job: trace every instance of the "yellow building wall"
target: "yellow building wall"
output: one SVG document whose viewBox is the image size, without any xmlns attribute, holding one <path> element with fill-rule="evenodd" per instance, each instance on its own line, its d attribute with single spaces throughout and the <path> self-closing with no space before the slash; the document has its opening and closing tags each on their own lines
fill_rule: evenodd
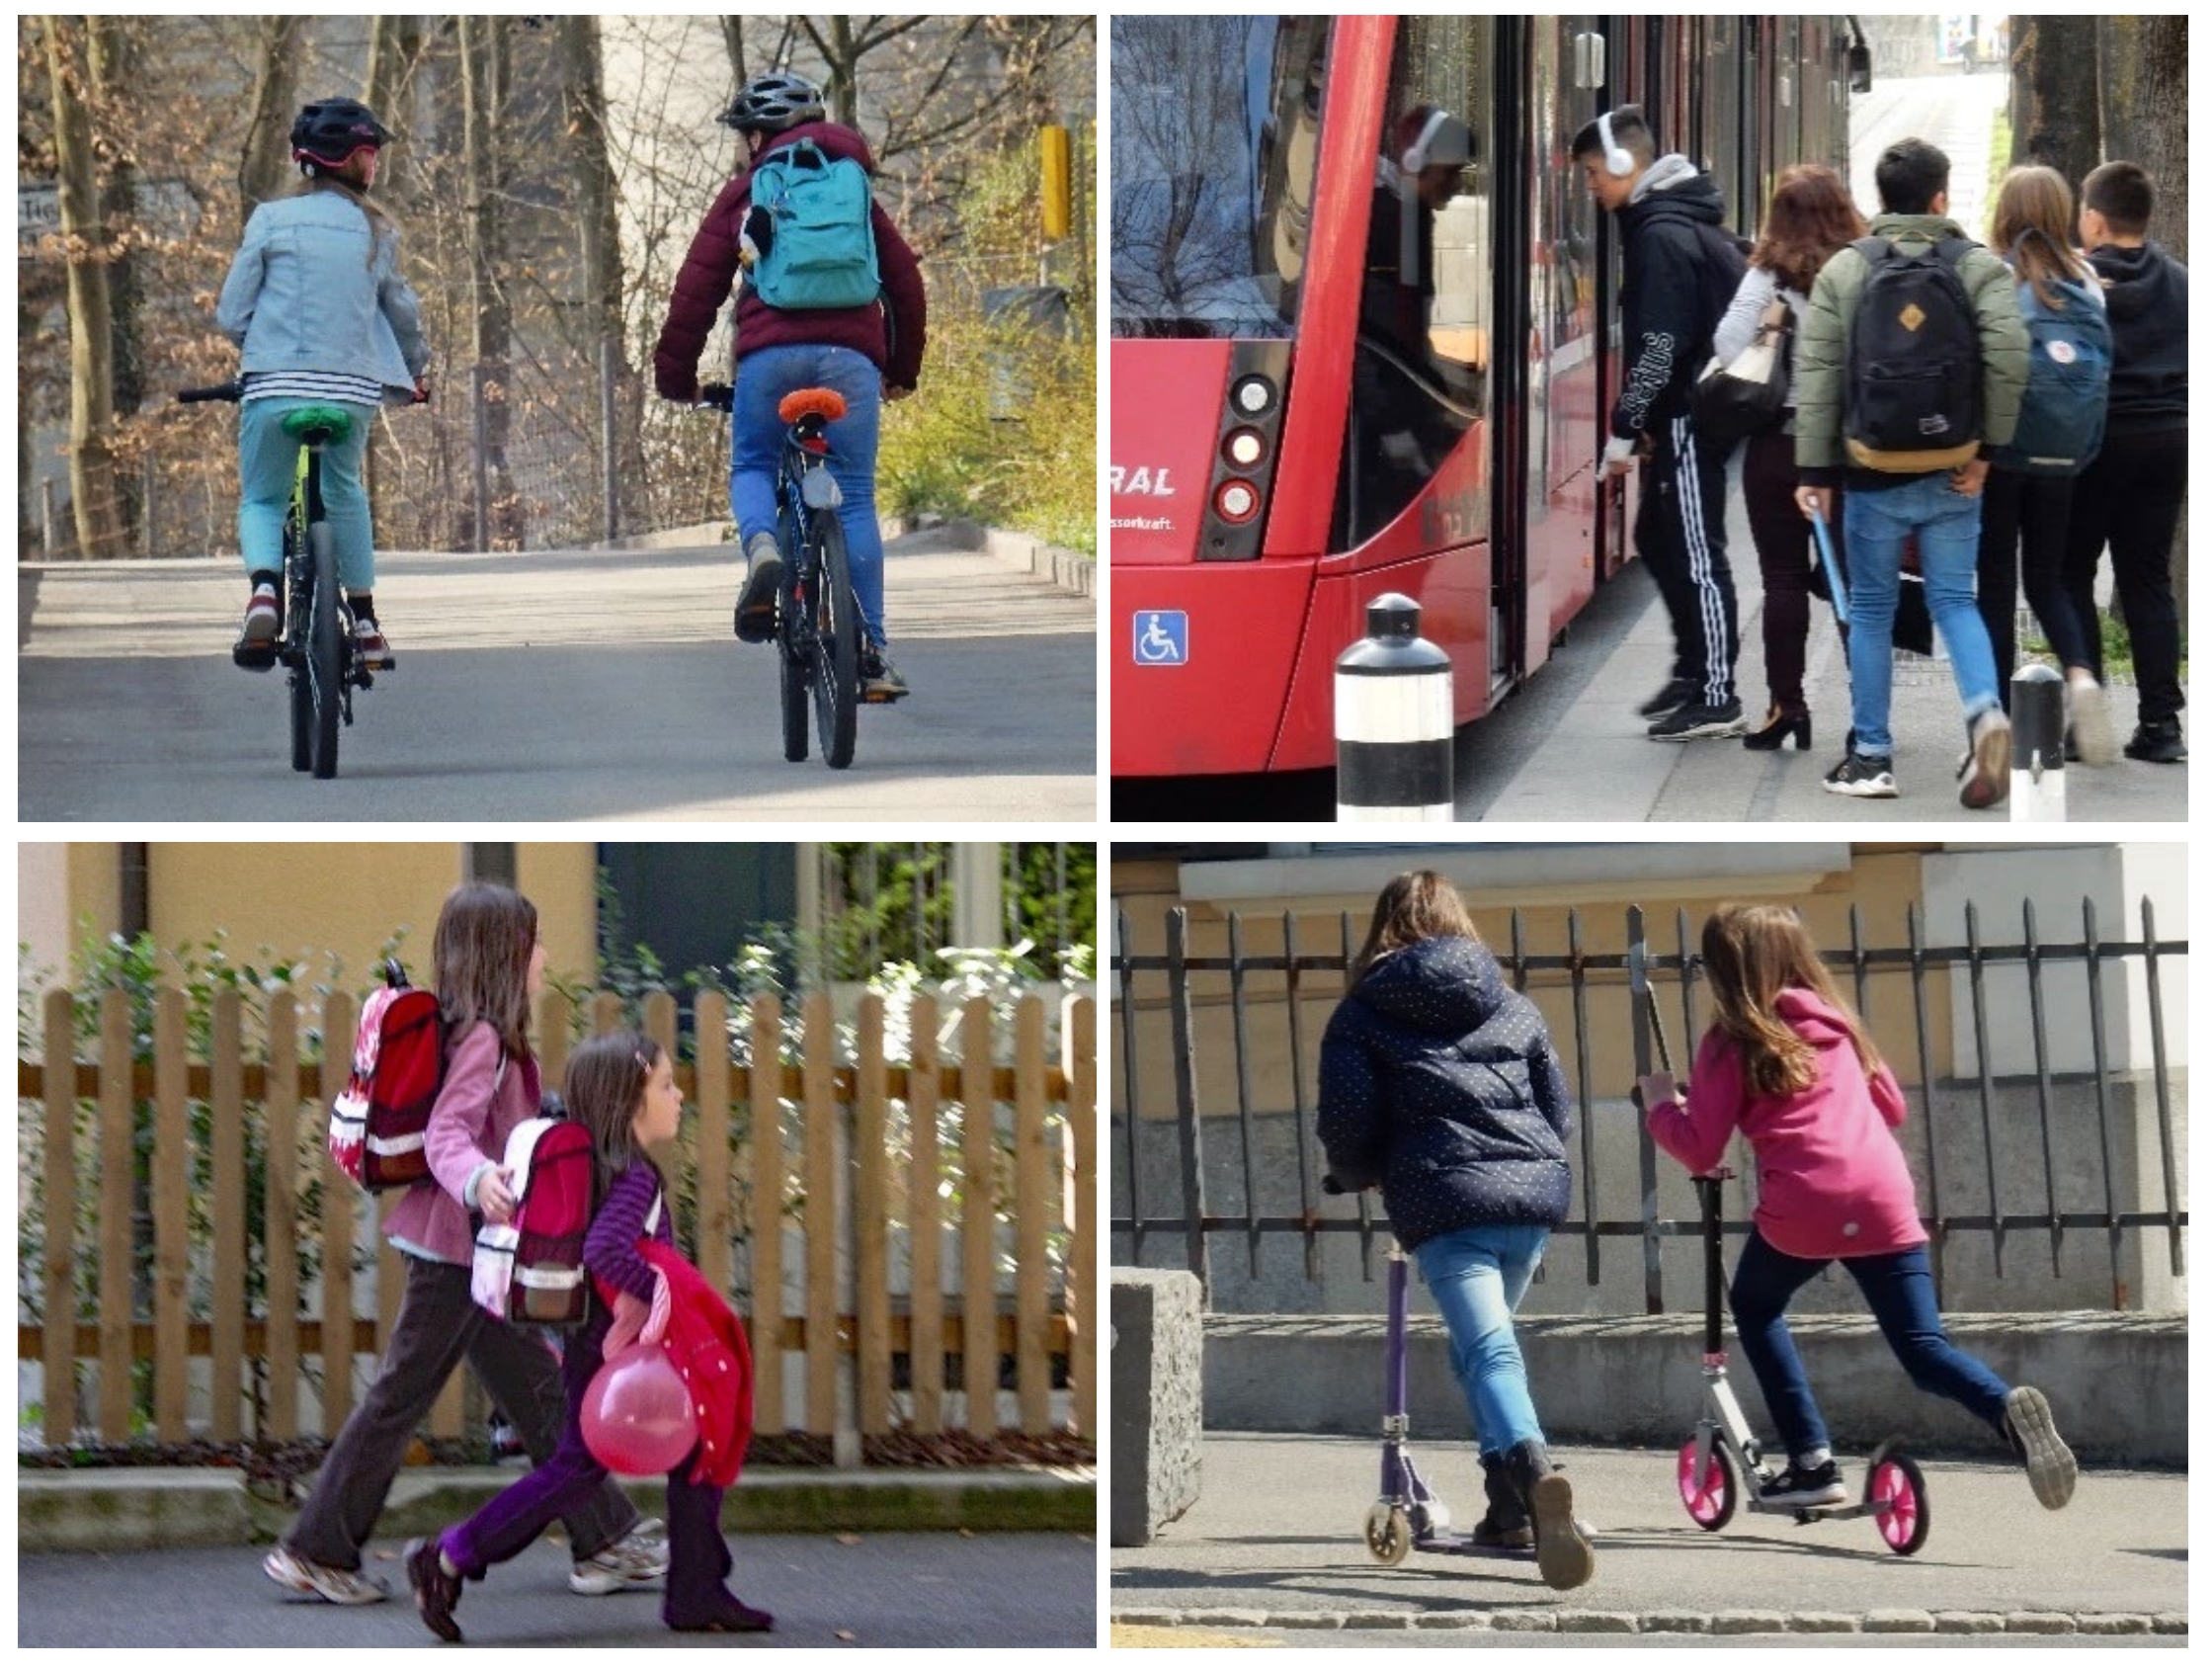
<svg viewBox="0 0 2212 1670">
<path fill-rule="evenodd" d="M 428 984 L 437 916 L 445 898 L 463 877 L 464 848 L 453 842 L 301 842 L 287 843 L 166 842 L 148 844 L 149 932 L 162 949 L 201 948 L 220 931 L 233 960 L 304 957 L 309 977 L 322 978 L 334 954 L 346 983 L 360 989 L 371 983 L 378 951 L 400 930 L 399 954 L 413 979 Z M 518 843 L 516 863 L 519 887 L 536 905 L 550 969 L 579 977 L 594 972 L 596 951 L 596 848 L 589 842 Z M 67 871 L 72 952 L 86 924 L 102 935 L 120 925 L 121 889 L 117 842 L 79 842 L 69 846 Z"/>
</svg>

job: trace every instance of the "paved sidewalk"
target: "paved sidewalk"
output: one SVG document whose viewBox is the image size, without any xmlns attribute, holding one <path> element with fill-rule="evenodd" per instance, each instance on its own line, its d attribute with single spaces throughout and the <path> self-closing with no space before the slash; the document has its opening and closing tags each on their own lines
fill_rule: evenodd
<svg viewBox="0 0 2212 1670">
<path fill-rule="evenodd" d="M 1788 1518 L 1739 1514 L 1720 1534 L 1699 1532 L 1678 1503 L 1672 1452 L 1570 1448 L 1559 1453 L 1575 1485 L 1578 1516 L 1597 1527 L 1598 1575 L 1582 1590 L 1552 1592 L 1527 1559 L 1417 1552 L 1396 1568 L 1378 1565 L 1365 1550 L 1360 1525 L 1374 1497 L 1378 1442 L 1286 1435 L 1207 1434 L 1200 1501 L 1148 1547 L 1111 1549 L 1111 1620 L 1118 1626 L 1205 1627 L 1232 1632 L 1444 1630 L 1545 1631 L 1566 1634 L 1670 1633 L 2137 1634 L 2185 1631 L 2187 1607 L 2186 1475 L 2091 1469 L 2063 1513 L 2041 1511 L 2016 1468 L 1924 1459 L 1931 1531 L 1925 1547 L 1910 1558 L 1891 1554 L 1868 1520 L 1797 1526 Z M 1415 1449 L 1463 1533 L 1482 1513 L 1480 1482 L 1465 1443 L 1439 1440 Z M 1860 1487 L 1863 1457 L 1843 1456 L 1846 1484 Z"/>
</svg>

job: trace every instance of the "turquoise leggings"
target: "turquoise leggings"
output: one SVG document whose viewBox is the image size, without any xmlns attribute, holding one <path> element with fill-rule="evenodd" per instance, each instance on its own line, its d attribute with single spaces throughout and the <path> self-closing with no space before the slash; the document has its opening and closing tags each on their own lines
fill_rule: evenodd
<svg viewBox="0 0 2212 1670">
<path fill-rule="evenodd" d="M 247 574 L 283 571 L 283 527 L 293 489 L 300 446 L 281 428 L 284 415 L 308 405 L 335 402 L 270 398 L 242 403 L 239 434 L 241 484 L 239 535 Z M 372 589 L 374 568 L 370 512 L 361 473 L 375 408 L 344 403 L 341 407 L 357 419 L 346 438 L 324 446 L 320 480 L 326 516 L 332 531 L 341 583 L 349 593 Z"/>
</svg>

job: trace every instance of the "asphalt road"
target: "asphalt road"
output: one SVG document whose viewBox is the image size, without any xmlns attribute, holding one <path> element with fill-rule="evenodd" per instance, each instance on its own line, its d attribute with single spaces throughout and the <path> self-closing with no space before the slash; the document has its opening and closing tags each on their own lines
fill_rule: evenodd
<svg viewBox="0 0 2212 1670">
<path fill-rule="evenodd" d="M 1074 1535 L 954 1536 L 903 1534 L 851 1538 L 759 1537 L 733 1539 L 735 1592 L 778 1619 L 773 1634 L 743 1637 L 674 1634 L 660 1625 L 658 1592 L 585 1598 L 567 1592 L 565 1547 L 542 1541 L 465 1592 L 456 1614 L 468 1644 L 516 1648 L 651 1646 L 769 1647 L 1091 1647 L 1097 1632 L 1097 1543 Z M 237 1547 L 118 1554 L 37 1554 L 18 1558 L 18 1647 L 411 1648 L 436 1644 L 407 1596 L 397 1544 L 378 1542 L 369 1549 L 369 1568 L 390 1579 L 396 1592 L 390 1602 L 348 1609 L 286 1595 L 260 1571 L 262 1549 Z"/>
<path fill-rule="evenodd" d="M 283 675 L 240 672 L 227 658 L 244 588 L 235 558 L 40 565 L 19 572 L 19 818 L 26 821 L 112 819 L 405 821 L 466 819 L 790 819 L 1093 821 L 1097 818 L 1096 606 L 982 553 L 945 550 L 927 534 L 893 543 L 886 589 L 894 658 L 916 694 L 894 707 L 862 709 L 856 762 L 845 772 L 781 759 L 775 652 L 735 641 L 729 624 L 737 564 L 730 548 L 497 555 L 381 554 L 376 595 L 399 664 L 356 700 L 356 724 L 342 734 L 338 779 L 320 783 L 290 771 Z"/>
<path fill-rule="evenodd" d="M 1375 1491 L 1376 1443 L 1333 1437 L 1207 1433 L 1202 1448 L 1200 1500 L 1146 1547 L 1111 1550 L 1111 1613 L 1116 1626 L 1158 1624 L 1311 1644 L 1371 1635 L 1404 1643 L 1434 1635 L 1485 1647 L 1532 1630 L 1543 1640 L 1628 1629 L 1722 1641 L 1715 1620 L 1730 1619 L 1748 1634 L 1838 1633 L 1863 1641 L 1889 1621 L 1913 1643 L 2002 1630 L 2007 1642 L 2034 1628 L 2138 1628 L 2187 1614 L 2187 1478 L 2182 1474 L 2089 1468 L 2064 1512 L 2040 1510 L 2017 1468 L 1925 1458 L 1930 1537 L 1913 1557 L 1892 1555 L 1866 1519 L 1798 1526 L 1788 1517 L 1739 1514 L 1721 1533 L 1700 1532 L 1678 1504 L 1673 1453 L 1572 1447 L 1559 1452 L 1574 1486 L 1577 1515 L 1596 1527 L 1597 1576 L 1581 1590 L 1552 1592 L 1527 1560 L 1416 1550 L 1395 1568 L 1375 1563 L 1359 1532 Z M 1482 1511 L 1480 1484 L 1465 1443 L 1439 1437 L 1416 1448 L 1417 1461 L 1450 1506 L 1461 1536 Z M 1847 1485 L 1859 1488 L 1862 1457 L 1843 1456 Z"/>
</svg>

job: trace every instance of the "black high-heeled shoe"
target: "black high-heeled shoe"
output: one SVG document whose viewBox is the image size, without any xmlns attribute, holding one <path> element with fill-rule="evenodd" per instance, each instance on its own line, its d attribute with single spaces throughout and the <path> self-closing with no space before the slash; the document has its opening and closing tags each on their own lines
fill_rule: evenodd
<svg viewBox="0 0 2212 1670">
<path fill-rule="evenodd" d="M 1811 727 L 1809 711 L 1790 714 L 1773 708 L 1764 726 L 1745 734 L 1743 739 L 1746 749 L 1758 751 L 1779 751 L 1786 739 L 1791 740 L 1800 752 L 1811 748 Z"/>
</svg>

